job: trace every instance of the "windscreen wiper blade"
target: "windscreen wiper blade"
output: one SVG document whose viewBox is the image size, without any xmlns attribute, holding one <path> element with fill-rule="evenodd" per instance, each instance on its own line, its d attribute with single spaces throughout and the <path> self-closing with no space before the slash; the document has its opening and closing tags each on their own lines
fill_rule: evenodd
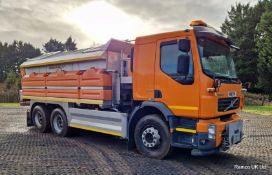
<svg viewBox="0 0 272 175">
<path fill-rule="evenodd" d="M 214 78 L 220 78 L 224 79 L 233 80 L 231 78 L 223 76 L 214 76 Z"/>
<path fill-rule="evenodd" d="M 238 82 L 238 79 L 237 78 L 233 78 L 222 76 L 214 76 L 214 78 L 220 78 L 234 82 Z"/>
</svg>

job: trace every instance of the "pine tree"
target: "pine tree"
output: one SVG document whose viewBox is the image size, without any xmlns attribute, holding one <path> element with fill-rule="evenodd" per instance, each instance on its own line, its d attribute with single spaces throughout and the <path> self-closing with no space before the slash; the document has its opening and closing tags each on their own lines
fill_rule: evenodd
<svg viewBox="0 0 272 175">
<path fill-rule="evenodd" d="M 272 8 L 266 12 L 262 15 L 261 20 L 258 26 L 257 30 L 259 35 L 257 43 L 259 53 L 258 68 L 258 72 L 260 76 L 258 78 L 259 82 L 258 83 L 259 87 L 263 89 L 268 94 L 269 94 L 271 100 L 272 94 Z"/>
<path fill-rule="evenodd" d="M 258 75 L 256 71 L 257 70 L 257 66 L 258 54 L 256 48 L 256 42 L 254 37 L 256 33 L 255 29 L 258 23 L 258 19 L 260 14 L 256 14 L 253 7 L 248 4 L 243 5 L 243 4 L 239 3 L 234 6 L 232 6 L 230 11 L 228 12 L 228 16 L 225 20 L 220 29 L 229 36 L 235 43 L 241 49 L 237 52 L 234 52 L 233 55 L 236 65 L 237 73 L 239 78 L 244 82 L 250 82 L 254 85 L 258 84 L 257 83 Z"/>
<path fill-rule="evenodd" d="M 75 50 L 78 48 L 76 46 L 77 44 L 74 39 L 74 42 L 71 36 L 69 37 L 68 37 L 65 43 L 65 50 L 68 51 Z"/>
<path fill-rule="evenodd" d="M 42 49 L 46 52 L 53 52 L 60 51 L 64 51 L 64 44 L 62 42 L 55 39 L 52 39 L 52 38 L 42 46 L 45 47 Z"/>
<path fill-rule="evenodd" d="M 9 71 L 17 72 L 18 73 L 19 66 L 27 59 L 25 58 L 32 58 L 40 55 L 41 54 L 40 49 L 36 48 L 32 45 L 29 43 L 25 43 L 21 41 L 17 41 L 15 40 L 12 44 L 4 43 L 4 44 L 0 42 L 0 63 L 1 61 L 0 68 L 0 82 L 3 82 Z"/>
</svg>

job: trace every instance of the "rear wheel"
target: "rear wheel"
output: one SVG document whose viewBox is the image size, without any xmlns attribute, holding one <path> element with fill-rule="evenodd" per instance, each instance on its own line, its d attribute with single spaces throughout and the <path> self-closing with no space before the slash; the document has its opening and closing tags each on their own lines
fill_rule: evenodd
<svg viewBox="0 0 272 175">
<path fill-rule="evenodd" d="M 45 107 L 40 105 L 36 105 L 38 106 L 35 106 L 32 113 L 32 117 L 33 119 L 34 125 L 38 130 L 39 132 L 44 133 L 48 131 L 49 131 L 50 127 L 49 114 L 50 116 L 49 110 Z"/>
<path fill-rule="evenodd" d="M 70 128 L 68 127 L 68 123 L 67 118 L 63 110 L 59 108 L 57 108 L 52 111 L 52 112 L 50 120 L 52 130 L 54 134 L 64 137 L 69 135 Z"/>
<path fill-rule="evenodd" d="M 141 154 L 151 158 L 161 159 L 168 155 L 169 152 L 171 147 L 170 144 L 170 134 L 169 129 L 166 123 L 161 119 L 160 115 L 156 114 L 152 114 L 146 116 L 139 120 L 139 121 L 136 126 L 134 134 L 135 141 L 137 148 Z"/>
</svg>

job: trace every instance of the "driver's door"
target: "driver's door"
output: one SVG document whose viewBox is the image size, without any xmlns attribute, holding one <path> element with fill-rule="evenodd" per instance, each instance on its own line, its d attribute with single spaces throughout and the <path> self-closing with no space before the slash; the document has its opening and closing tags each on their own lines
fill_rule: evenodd
<svg viewBox="0 0 272 175">
<path fill-rule="evenodd" d="M 164 40 L 159 40 L 157 43 L 155 67 L 155 101 L 159 101 L 162 102 L 177 116 L 197 117 L 199 108 L 199 97 L 198 80 L 192 53 L 192 49 L 187 53 L 180 51 L 178 46 L 178 42 L 180 38 L 174 38 L 170 39 Z M 183 78 L 178 74 L 178 57 L 182 56 L 187 54 L 190 58 L 189 74 L 187 77 L 193 78 L 193 82 L 189 83 L 183 83 L 179 80 Z M 190 39 L 190 36 L 185 38 Z"/>
</svg>

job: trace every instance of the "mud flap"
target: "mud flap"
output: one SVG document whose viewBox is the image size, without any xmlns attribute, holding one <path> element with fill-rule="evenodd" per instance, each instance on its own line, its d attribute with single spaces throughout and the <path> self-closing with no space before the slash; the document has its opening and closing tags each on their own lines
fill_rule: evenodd
<svg viewBox="0 0 272 175">
<path fill-rule="evenodd" d="M 32 121 L 30 110 L 27 110 L 27 127 L 33 126 L 33 119 Z"/>
</svg>

